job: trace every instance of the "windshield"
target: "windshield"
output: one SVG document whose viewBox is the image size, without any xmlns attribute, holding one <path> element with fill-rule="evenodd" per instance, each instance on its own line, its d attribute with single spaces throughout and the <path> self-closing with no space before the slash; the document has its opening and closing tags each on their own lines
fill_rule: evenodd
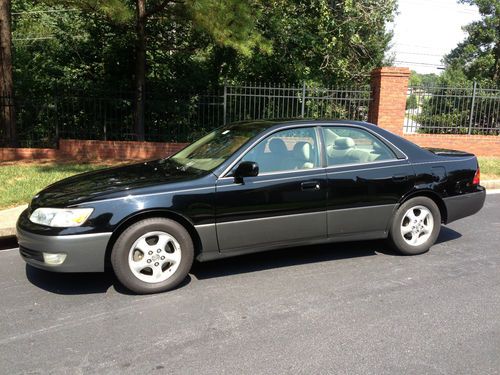
<svg viewBox="0 0 500 375">
<path fill-rule="evenodd" d="M 211 171 L 220 165 L 244 144 L 264 129 L 269 126 L 269 123 L 247 123 L 245 124 L 239 124 L 217 129 L 213 131 L 197 141 L 188 146 L 176 154 L 168 159 L 177 163 L 184 169 L 191 168 L 206 171 Z"/>
</svg>

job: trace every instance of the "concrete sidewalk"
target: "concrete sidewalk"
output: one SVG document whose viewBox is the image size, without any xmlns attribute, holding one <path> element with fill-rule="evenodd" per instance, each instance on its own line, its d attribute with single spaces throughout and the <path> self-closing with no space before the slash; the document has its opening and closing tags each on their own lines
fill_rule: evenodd
<svg viewBox="0 0 500 375">
<path fill-rule="evenodd" d="M 0 211 L 0 237 L 6 237 L 15 235 L 15 228 L 17 220 L 21 213 L 27 208 L 27 204 L 24 205 Z"/>
<path fill-rule="evenodd" d="M 0 210 L 0 238 L 7 237 L 15 235 L 15 228 L 18 217 L 27 206 L 27 205 L 20 206 L 4 210 Z M 486 181 L 482 181 L 481 184 L 483 186 L 493 194 L 493 190 L 500 189 L 500 180 L 488 180 Z"/>
</svg>

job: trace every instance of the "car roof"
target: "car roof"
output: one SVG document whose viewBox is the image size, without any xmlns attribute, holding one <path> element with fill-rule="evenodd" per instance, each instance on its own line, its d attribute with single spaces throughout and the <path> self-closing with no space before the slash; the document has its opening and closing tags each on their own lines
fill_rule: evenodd
<svg viewBox="0 0 500 375">
<path fill-rule="evenodd" d="M 362 121 L 348 120 L 339 120 L 317 119 L 277 119 L 273 120 L 261 120 L 241 121 L 232 123 L 227 126 L 232 127 L 242 127 L 240 126 L 248 127 L 260 127 L 262 131 L 273 127 L 277 127 L 293 125 L 338 125 L 354 125 L 366 127 L 377 127 L 376 125 L 366 122 Z"/>
</svg>

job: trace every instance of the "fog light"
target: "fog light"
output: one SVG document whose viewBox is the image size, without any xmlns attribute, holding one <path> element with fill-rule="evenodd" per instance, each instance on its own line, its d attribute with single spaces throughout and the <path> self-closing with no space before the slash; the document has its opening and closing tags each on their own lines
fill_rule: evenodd
<svg viewBox="0 0 500 375">
<path fill-rule="evenodd" d="M 51 265 L 59 265 L 63 263 L 66 257 L 66 254 L 60 253 L 45 253 L 44 251 L 43 256 L 44 262 Z"/>
</svg>

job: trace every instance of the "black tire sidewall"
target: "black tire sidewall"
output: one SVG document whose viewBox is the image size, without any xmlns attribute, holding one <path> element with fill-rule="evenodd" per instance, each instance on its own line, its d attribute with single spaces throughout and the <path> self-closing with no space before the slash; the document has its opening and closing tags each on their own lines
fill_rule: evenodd
<svg viewBox="0 0 500 375">
<path fill-rule="evenodd" d="M 439 234 L 441 226 L 441 216 L 439 208 L 432 199 L 425 197 L 416 197 L 410 199 L 402 204 L 395 213 L 392 224 L 389 237 L 394 248 L 399 252 L 405 255 L 415 255 L 424 253 L 428 251 L 430 247 L 434 244 Z M 404 239 L 400 229 L 400 225 L 404 215 L 410 208 L 415 206 L 423 206 L 429 209 L 433 216 L 434 226 L 431 235 L 426 242 L 418 246 L 410 246 Z"/>
<path fill-rule="evenodd" d="M 172 220 L 164 218 L 151 218 L 142 220 L 133 224 L 122 233 L 114 244 L 111 255 L 111 263 L 115 274 L 119 281 L 128 289 L 136 293 L 141 294 L 155 293 L 167 291 L 172 289 L 179 285 L 186 277 L 192 265 L 194 254 L 193 242 L 187 230 L 180 224 Z M 175 273 L 166 280 L 158 283 L 148 283 L 138 279 L 132 272 L 128 264 L 129 251 L 133 244 L 141 236 L 152 231 L 162 231 L 168 233 L 174 237 L 180 245 L 181 251 L 181 262 Z"/>
</svg>

